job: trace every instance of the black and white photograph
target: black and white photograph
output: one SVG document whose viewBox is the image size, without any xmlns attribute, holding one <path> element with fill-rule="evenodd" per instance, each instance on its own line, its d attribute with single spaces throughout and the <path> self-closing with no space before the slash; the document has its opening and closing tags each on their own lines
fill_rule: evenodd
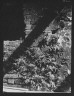
<svg viewBox="0 0 74 96">
<path fill-rule="evenodd" d="M 72 50 L 72 2 L 69 0 L 20 0 L 7 0 L 1 2 L 0 12 L 0 16 L 1 20 L 0 19 L 1 25 L 3 27 L 0 28 L 2 32 L 3 40 L 3 93 L 71 93 L 71 70 Z"/>
</svg>

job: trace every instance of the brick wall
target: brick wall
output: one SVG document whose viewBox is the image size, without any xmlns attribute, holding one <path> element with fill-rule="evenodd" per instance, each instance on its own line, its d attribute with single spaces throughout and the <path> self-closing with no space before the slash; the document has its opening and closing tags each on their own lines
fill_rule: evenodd
<svg viewBox="0 0 74 96">
<path fill-rule="evenodd" d="M 4 76 L 3 81 L 3 86 L 18 87 L 21 87 L 21 81 L 20 83 L 21 79 L 22 76 L 21 75 L 13 71 L 12 73 L 12 71 L 8 73 Z"/>
</svg>

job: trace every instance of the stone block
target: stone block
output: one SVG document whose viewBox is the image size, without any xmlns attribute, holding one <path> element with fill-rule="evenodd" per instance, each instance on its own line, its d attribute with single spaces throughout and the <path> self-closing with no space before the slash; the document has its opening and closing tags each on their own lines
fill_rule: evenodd
<svg viewBox="0 0 74 96">
<path fill-rule="evenodd" d="M 7 74 L 3 77 L 6 78 L 18 78 L 18 74 Z"/>
<path fill-rule="evenodd" d="M 14 84 L 14 79 L 8 79 L 8 84 Z"/>
</svg>

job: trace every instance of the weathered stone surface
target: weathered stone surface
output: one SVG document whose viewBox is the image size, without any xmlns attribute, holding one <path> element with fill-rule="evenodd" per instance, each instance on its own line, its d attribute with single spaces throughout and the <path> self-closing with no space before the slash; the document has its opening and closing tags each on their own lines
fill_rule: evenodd
<svg viewBox="0 0 74 96">
<path fill-rule="evenodd" d="M 3 83 L 3 88 L 4 86 L 11 87 L 15 87 L 18 88 L 16 87 L 20 88 L 22 86 L 20 85 L 13 84 Z"/>
<path fill-rule="evenodd" d="M 21 84 L 20 79 L 15 79 L 14 83 L 18 85 Z"/>
<path fill-rule="evenodd" d="M 6 78 L 18 78 L 18 74 L 7 74 L 3 77 Z"/>
<path fill-rule="evenodd" d="M 14 84 L 14 79 L 8 79 L 8 83 L 10 84 Z"/>
<path fill-rule="evenodd" d="M 7 83 L 7 79 L 3 79 L 3 82 L 6 83 Z"/>
</svg>

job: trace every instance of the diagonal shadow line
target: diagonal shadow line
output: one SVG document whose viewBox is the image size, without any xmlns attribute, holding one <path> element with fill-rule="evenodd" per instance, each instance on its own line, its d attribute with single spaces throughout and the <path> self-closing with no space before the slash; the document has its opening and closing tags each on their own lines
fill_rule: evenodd
<svg viewBox="0 0 74 96">
<path fill-rule="evenodd" d="M 16 59 L 23 54 L 25 54 L 25 52 L 27 49 L 28 48 L 29 48 L 34 41 L 38 36 L 42 34 L 43 30 L 48 26 L 51 21 L 55 18 L 57 14 L 53 12 L 55 11 L 51 9 L 50 10 L 46 10 L 43 17 L 40 19 L 36 27 L 35 28 L 24 41 L 22 44 L 21 42 L 21 44 L 13 53 L 7 60 L 3 62 L 3 77 L 4 75 L 5 74 L 11 70 L 12 68 L 13 67 L 14 67 L 12 63 L 13 63 L 15 59 Z"/>
</svg>

